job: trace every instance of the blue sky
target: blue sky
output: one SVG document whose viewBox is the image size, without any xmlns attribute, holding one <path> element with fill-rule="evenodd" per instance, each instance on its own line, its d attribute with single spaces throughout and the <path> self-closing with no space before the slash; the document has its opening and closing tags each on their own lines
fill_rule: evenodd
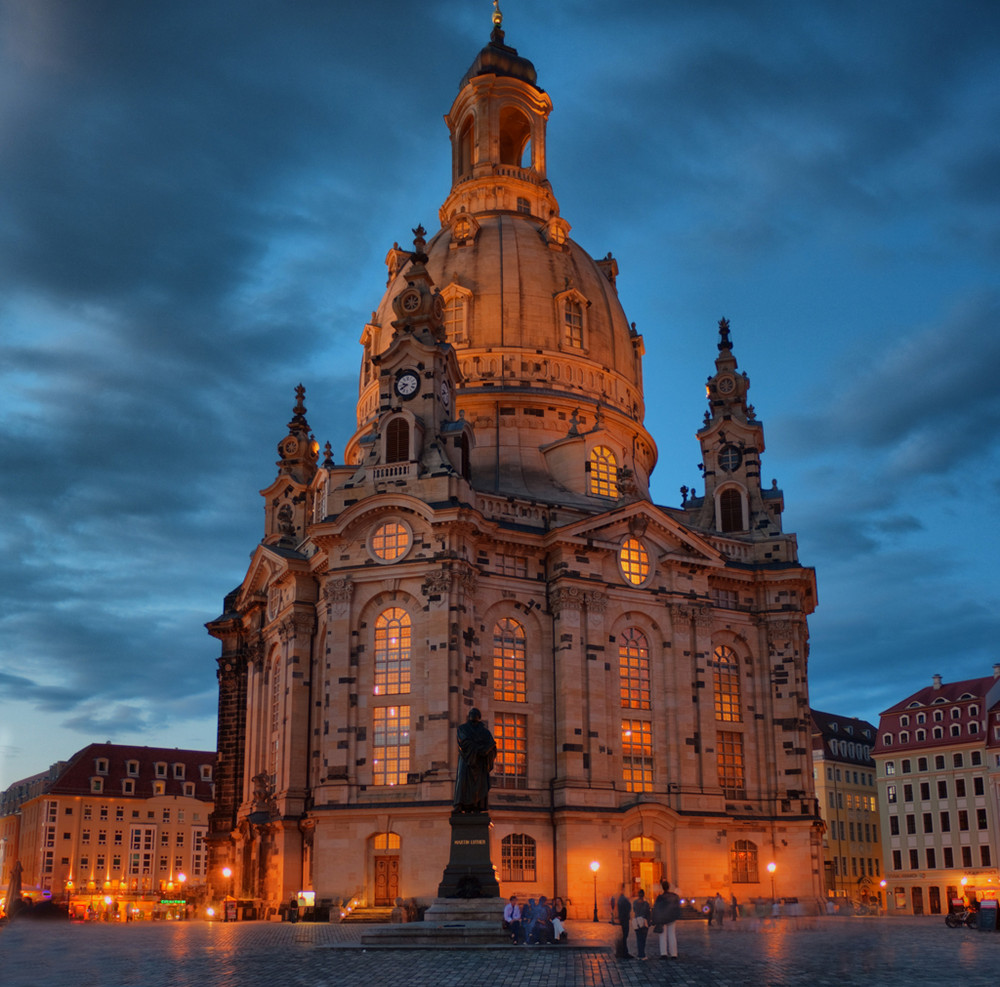
<svg viewBox="0 0 1000 987">
<path fill-rule="evenodd" d="M 339 3 L 0 0 L 0 656 L 0 788 L 98 740 L 205 749 L 215 746 L 215 643 L 202 628 L 240 579 L 264 523 L 261 499 L 301 380 L 312 428 L 340 459 L 354 418 L 360 331 L 385 288 L 384 254 L 420 222 L 433 231 L 451 177 L 445 114 L 491 26 L 489 0 Z M 647 422 L 660 447 L 653 499 L 677 506 L 681 484 L 701 490 L 696 439 L 721 316 L 730 318 L 736 355 L 765 428 L 764 483 L 778 479 L 803 563 L 817 568 L 820 606 L 811 620 L 810 697 L 816 708 L 870 719 L 941 672 L 947 681 L 990 674 L 997 652 L 996 530 L 1000 495 L 1000 385 L 1000 7 L 986 2 L 904 0 L 536 2 L 504 0 L 506 40 L 533 61 L 554 105 L 548 132 L 548 173 L 573 237 L 593 255 L 618 258 L 620 299 L 646 339 Z"/>
</svg>

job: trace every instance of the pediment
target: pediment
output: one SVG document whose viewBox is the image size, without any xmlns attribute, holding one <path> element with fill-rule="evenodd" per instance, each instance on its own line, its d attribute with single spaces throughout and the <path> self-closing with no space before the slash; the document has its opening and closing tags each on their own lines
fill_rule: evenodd
<svg viewBox="0 0 1000 987">
<path fill-rule="evenodd" d="M 689 564 L 693 563 L 715 567 L 725 567 L 725 556 L 703 537 L 687 528 L 649 502 L 637 502 L 598 516 L 584 519 L 551 532 L 551 540 L 569 540 L 583 544 L 604 544 L 607 548 L 616 550 L 623 539 L 631 535 L 645 539 L 659 547 L 661 560 L 672 559 Z"/>
<path fill-rule="evenodd" d="M 256 595 L 260 593 L 260 601 L 264 601 L 269 586 L 278 578 L 291 569 L 307 568 L 307 559 L 300 553 L 287 549 L 261 544 L 255 550 L 238 594 L 237 603 L 240 609 Z"/>
</svg>

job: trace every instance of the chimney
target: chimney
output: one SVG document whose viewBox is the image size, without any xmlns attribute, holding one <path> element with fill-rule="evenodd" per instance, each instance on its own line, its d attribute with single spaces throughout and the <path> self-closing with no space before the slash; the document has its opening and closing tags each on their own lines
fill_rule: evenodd
<svg viewBox="0 0 1000 987">
<path fill-rule="evenodd" d="M 1000 663 L 993 663 L 993 675 L 994 679 L 1000 679 Z"/>
<path fill-rule="evenodd" d="M 936 674 L 932 677 L 933 687 L 936 691 L 941 688 L 942 679 L 940 674 Z"/>
</svg>

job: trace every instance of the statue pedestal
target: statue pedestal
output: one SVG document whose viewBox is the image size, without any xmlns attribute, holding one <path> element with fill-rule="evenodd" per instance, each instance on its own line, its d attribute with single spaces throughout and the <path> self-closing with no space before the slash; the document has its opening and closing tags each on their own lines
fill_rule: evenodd
<svg viewBox="0 0 1000 987">
<path fill-rule="evenodd" d="M 488 812 L 468 813 L 453 812 L 450 818 L 451 834 L 451 848 L 449 862 L 445 869 L 438 891 L 438 898 L 479 899 L 499 899 L 500 891 L 496 873 L 491 861 L 489 835 L 490 818 Z"/>
</svg>

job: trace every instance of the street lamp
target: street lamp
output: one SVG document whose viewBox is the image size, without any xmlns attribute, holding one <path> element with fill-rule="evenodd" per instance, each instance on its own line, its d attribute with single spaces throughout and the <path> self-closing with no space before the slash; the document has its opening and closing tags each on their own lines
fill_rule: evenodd
<svg viewBox="0 0 1000 987">
<path fill-rule="evenodd" d="M 222 870 L 222 873 L 227 882 L 227 887 L 226 898 L 231 897 L 231 882 L 232 870 L 229 866 L 225 866 Z M 224 922 L 228 922 L 228 910 L 226 901 L 224 900 L 223 906 Z"/>
<path fill-rule="evenodd" d="M 590 867 L 593 873 L 594 889 L 594 899 L 593 922 L 598 924 L 599 920 L 598 915 L 597 892 L 597 874 L 600 867 L 599 861 L 591 861 Z"/>
<path fill-rule="evenodd" d="M 766 868 L 770 875 L 771 879 L 772 903 L 776 900 L 775 895 L 775 884 L 774 875 L 776 868 L 776 863 L 772 861 L 768 863 Z"/>
</svg>

